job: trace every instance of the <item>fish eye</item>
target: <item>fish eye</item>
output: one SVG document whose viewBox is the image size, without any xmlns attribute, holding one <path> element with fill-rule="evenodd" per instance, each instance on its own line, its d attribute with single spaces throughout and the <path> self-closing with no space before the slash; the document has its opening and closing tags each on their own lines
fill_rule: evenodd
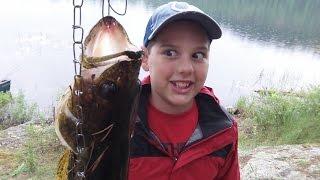
<svg viewBox="0 0 320 180">
<path fill-rule="evenodd" d="M 114 94 L 117 92 L 117 88 L 116 84 L 110 81 L 107 81 L 107 82 L 101 85 L 101 87 L 100 92 L 102 97 L 106 99 L 108 99 Z"/>
</svg>

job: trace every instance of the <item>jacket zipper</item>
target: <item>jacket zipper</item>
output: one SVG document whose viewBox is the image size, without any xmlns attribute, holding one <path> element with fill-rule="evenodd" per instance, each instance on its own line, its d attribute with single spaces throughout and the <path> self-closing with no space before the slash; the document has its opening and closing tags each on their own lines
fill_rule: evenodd
<svg viewBox="0 0 320 180">
<path fill-rule="evenodd" d="M 191 148 L 212 138 L 232 128 L 233 125 L 222 130 L 206 138 L 199 141 L 197 141 L 194 143 L 193 143 L 185 149 L 179 153 L 178 157 L 174 157 L 170 156 L 170 154 L 164 149 L 163 148 L 163 146 L 160 140 L 160 139 L 152 137 L 157 135 L 153 134 L 153 135 L 149 132 L 147 132 L 144 126 L 143 124 L 143 128 L 148 137 L 145 137 L 150 143 L 151 144 L 161 151 L 162 152 L 169 156 L 167 157 L 172 157 L 175 163 L 180 157 L 181 155 L 182 154 Z M 150 137 L 152 138 L 147 138 Z M 162 148 L 160 148 L 161 146 Z M 157 144 L 159 145 L 156 145 Z"/>
<path fill-rule="evenodd" d="M 193 143 L 189 146 L 179 153 L 179 157 L 177 158 L 179 158 L 181 154 L 182 154 L 193 147 L 206 141 L 207 141 L 215 136 L 216 136 L 232 128 L 233 125 L 231 125 L 231 126 L 219 131 L 220 132 L 214 133 L 216 134 L 211 135 L 208 137 L 199 141 L 197 141 L 194 143 Z"/>
<path fill-rule="evenodd" d="M 171 157 L 169 153 L 163 148 L 163 145 L 158 137 L 153 133 L 153 134 L 149 132 L 150 131 L 152 130 L 150 130 L 148 131 L 146 127 L 145 127 L 144 123 L 141 122 L 141 124 L 143 131 L 146 135 L 144 137 L 147 141 L 159 150 L 165 154 L 169 157 Z"/>
</svg>

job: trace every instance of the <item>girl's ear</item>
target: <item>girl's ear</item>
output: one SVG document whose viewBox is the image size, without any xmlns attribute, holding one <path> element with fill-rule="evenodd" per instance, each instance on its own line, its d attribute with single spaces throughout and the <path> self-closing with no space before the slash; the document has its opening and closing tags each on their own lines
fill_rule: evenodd
<svg viewBox="0 0 320 180">
<path fill-rule="evenodd" d="M 142 67 L 144 71 L 149 71 L 149 66 L 148 57 L 149 53 L 147 48 L 143 46 L 142 48 L 143 52 L 142 62 L 141 67 Z"/>
</svg>

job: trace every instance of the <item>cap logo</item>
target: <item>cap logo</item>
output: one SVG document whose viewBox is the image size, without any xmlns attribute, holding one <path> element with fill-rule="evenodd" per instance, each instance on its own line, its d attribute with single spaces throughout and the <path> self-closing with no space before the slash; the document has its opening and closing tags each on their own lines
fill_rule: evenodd
<svg viewBox="0 0 320 180">
<path fill-rule="evenodd" d="M 188 10 L 190 7 L 188 3 L 182 2 L 173 2 L 171 5 L 171 9 L 175 11 L 180 12 Z"/>
</svg>

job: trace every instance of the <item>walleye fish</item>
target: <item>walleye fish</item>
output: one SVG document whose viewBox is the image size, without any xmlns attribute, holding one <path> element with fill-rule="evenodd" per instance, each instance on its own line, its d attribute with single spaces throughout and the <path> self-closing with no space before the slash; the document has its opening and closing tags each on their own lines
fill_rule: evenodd
<svg viewBox="0 0 320 180">
<path fill-rule="evenodd" d="M 56 132 L 60 140 L 67 148 L 60 160 L 57 173 L 57 179 L 76 179 L 76 173 L 84 171 L 87 179 L 106 179 L 118 180 L 127 179 L 129 147 L 129 143 L 132 130 L 141 87 L 138 78 L 141 62 L 142 51 L 131 43 L 125 30 L 119 22 L 114 18 L 110 16 L 106 16 L 100 20 L 90 31 L 84 42 L 83 58 L 81 60 L 82 65 L 81 76 L 76 76 L 73 85 L 62 98 L 57 106 L 55 124 Z M 83 153 L 79 153 L 79 145 L 85 147 L 81 149 Z M 81 119 L 82 117 L 83 123 L 79 123 Z M 81 125 L 82 131 L 78 129 Z"/>
</svg>

